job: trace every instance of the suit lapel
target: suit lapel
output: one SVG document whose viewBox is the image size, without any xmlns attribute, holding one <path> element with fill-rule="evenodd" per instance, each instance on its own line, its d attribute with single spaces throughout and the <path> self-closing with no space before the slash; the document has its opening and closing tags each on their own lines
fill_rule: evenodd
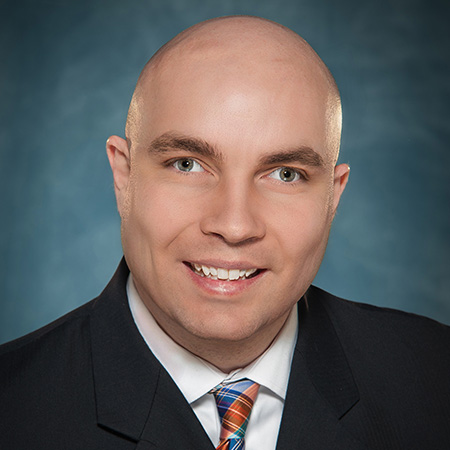
<svg viewBox="0 0 450 450">
<path fill-rule="evenodd" d="M 169 450 L 181 448 L 188 450 L 214 450 L 214 447 L 194 413 L 190 406 L 181 394 L 171 378 L 166 371 L 162 369 L 148 419 L 144 430 L 141 439 L 154 445 L 154 448 Z"/>
<path fill-rule="evenodd" d="M 172 450 L 176 448 L 212 450 L 214 448 L 189 405 L 173 381 L 148 348 L 136 327 L 129 309 L 126 293 L 126 281 L 129 273 L 126 263 L 122 261 L 113 278 L 104 291 L 94 302 L 90 325 L 91 329 L 93 371 L 96 398 L 97 418 L 99 426 L 138 443 L 138 449 L 153 449 Z"/>
<path fill-rule="evenodd" d="M 288 389 L 278 441 L 277 450 L 308 449 L 361 449 L 366 448 L 346 431 L 340 420 L 359 401 L 359 394 L 346 358 L 331 321 L 321 302 L 321 291 L 315 288 L 311 288 L 299 303 L 299 334 L 292 365 Z"/>
</svg>

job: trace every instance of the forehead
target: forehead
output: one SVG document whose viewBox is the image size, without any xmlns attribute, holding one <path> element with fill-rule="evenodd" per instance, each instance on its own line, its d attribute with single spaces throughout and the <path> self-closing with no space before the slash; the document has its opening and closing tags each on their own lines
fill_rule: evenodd
<svg viewBox="0 0 450 450">
<path fill-rule="evenodd" d="M 226 154 L 229 149 L 239 148 L 241 152 L 261 152 L 273 148 L 307 146 L 313 148 L 326 159 L 332 145 L 330 139 L 333 124 L 332 101 L 326 78 L 314 63 L 302 60 L 300 54 L 293 52 L 277 52 L 278 45 L 273 46 L 271 51 L 255 45 L 251 58 L 241 49 L 222 47 L 210 42 L 196 44 L 182 52 L 176 49 L 149 71 L 140 88 L 136 111 L 136 133 L 139 142 L 145 145 L 164 133 L 174 132 L 206 140 Z M 247 52 L 252 46 L 247 44 Z"/>
</svg>

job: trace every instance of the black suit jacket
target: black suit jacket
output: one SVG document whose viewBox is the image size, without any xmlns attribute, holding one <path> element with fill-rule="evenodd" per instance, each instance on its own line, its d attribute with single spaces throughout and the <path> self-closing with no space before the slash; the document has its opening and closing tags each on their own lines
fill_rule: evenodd
<svg viewBox="0 0 450 450">
<path fill-rule="evenodd" d="M 135 326 L 128 305 L 125 286 L 129 270 L 123 261 L 110 283 L 98 298 L 44 328 L 0 348 L 0 450 L 94 450 L 109 449 L 212 450 L 213 446 L 192 410 L 170 377 L 149 350 Z M 299 336 L 294 355 L 277 450 L 446 449 L 450 448 L 450 329 L 426 318 L 341 300 L 312 286 L 299 304 Z"/>
</svg>

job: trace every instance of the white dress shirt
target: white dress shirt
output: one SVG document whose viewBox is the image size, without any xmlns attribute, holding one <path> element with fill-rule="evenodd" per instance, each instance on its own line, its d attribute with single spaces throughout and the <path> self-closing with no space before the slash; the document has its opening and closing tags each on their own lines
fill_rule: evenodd
<svg viewBox="0 0 450 450">
<path fill-rule="evenodd" d="M 282 330 L 267 351 L 248 366 L 228 374 L 222 372 L 214 366 L 186 350 L 171 339 L 159 326 L 140 298 L 130 275 L 127 284 L 127 293 L 130 307 L 136 326 L 150 349 L 172 378 L 192 408 L 215 447 L 219 444 L 220 421 L 214 397 L 209 391 L 225 380 L 236 380 L 247 378 L 259 384 L 260 388 L 251 413 L 245 437 L 246 450 L 275 450 L 287 388 L 293 354 L 296 342 L 298 322 L 296 304 L 291 312 Z"/>
</svg>

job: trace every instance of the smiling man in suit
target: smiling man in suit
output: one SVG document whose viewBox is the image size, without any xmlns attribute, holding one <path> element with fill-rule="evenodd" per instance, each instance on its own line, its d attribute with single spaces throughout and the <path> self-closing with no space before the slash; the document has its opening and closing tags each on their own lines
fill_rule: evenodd
<svg viewBox="0 0 450 450">
<path fill-rule="evenodd" d="M 121 221 L 124 258 L 108 287 L 98 298 L 49 326 L 2 348 L 0 444 L 9 449 L 244 449 L 402 449 L 445 448 L 450 444 L 449 329 L 428 319 L 345 301 L 311 286 L 324 255 L 330 228 L 350 171 L 346 164 L 337 164 L 341 127 L 340 95 L 331 73 L 310 46 L 294 32 L 270 21 L 252 17 L 227 17 L 200 23 L 177 36 L 154 55 L 141 73 L 131 102 L 126 128 L 126 139 L 111 135 L 106 144 Z"/>
</svg>

